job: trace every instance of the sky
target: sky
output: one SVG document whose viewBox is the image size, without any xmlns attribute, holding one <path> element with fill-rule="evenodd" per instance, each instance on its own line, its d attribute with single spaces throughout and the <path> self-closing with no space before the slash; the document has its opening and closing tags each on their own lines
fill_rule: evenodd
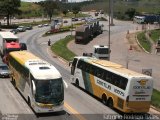
<svg viewBox="0 0 160 120">
<path fill-rule="evenodd" d="M 20 0 L 23 1 L 30 2 L 34 2 L 45 1 L 43 0 Z M 78 2 L 85 1 L 87 0 L 69 0 L 69 2 L 71 1 L 74 2 Z"/>
</svg>

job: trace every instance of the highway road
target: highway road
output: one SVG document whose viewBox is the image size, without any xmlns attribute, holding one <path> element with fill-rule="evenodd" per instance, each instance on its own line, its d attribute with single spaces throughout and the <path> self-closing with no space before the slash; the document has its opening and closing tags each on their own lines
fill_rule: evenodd
<svg viewBox="0 0 160 120">
<path fill-rule="evenodd" d="M 42 34 L 47 31 L 50 27 L 37 28 L 36 26 L 33 30 L 18 34 L 20 38 L 20 42 L 24 42 L 28 45 L 28 50 L 41 58 L 46 60 L 52 64 L 59 70 L 68 86 L 68 87 L 65 88 L 65 96 L 64 111 L 63 111 L 59 113 L 45 114 L 38 117 L 34 114 L 30 107 L 27 104 L 22 97 L 18 92 L 13 86 L 10 81 L 10 79 L 0 79 L 0 97 L 0 109 L 0 113 L 2 116 L 2 118 L 9 117 L 18 117 L 18 119 L 25 120 L 31 119 L 35 120 L 39 119 L 48 120 L 73 120 L 104 120 L 105 115 L 114 114 L 118 114 L 116 111 L 112 110 L 106 106 L 105 106 L 99 101 L 82 90 L 78 88 L 77 89 L 74 85 L 70 84 L 70 71 L 69 66 L 57 57 L 52 53 L 51 53 L 50 49 L 47 45 L 48 38 L 49 39 L 51 39 L 52 44 L 61 38 L 63 38 L 67 35 L 71 34 L 70 32 L 66 33 L 59 34 L 53 35 L 55 36 L 42 37 Z M 114 36 L 116 33 L 119 35 L 115 28 L 115 32 L 110 33 Z M 105 33 L 101 35 L 101 36 L 105 37 L 106 31 Z M 85 50 L 82 47 L 81 51 Z M 89 50 L 92 47 L 88 47 Z M 10 116 L 13 114 L 15 116 Z M 127 30 L 127 28 L 124 29 Z"/>
<path fill-rule="evenodd" d="M 88 94 L 82 90 L 81 90 L 70 83 L 70 73 L 69 66 L 61 61 L 51 53 L 47 44 L 49 37 L 41 37 L 41 36 L 48 28 L 46 27 L 44 28 L 34 28 L 33 30 L 18 34 L 20 38 L 20 42 L 26 42 L 28 47 L 29 51 L 42 58 L 46 60 L 52 64 L 59 70 L 68 86 L 68 87 L 65 88 L 65 96 L 64 111 L 63 111 L 59 113 L 42 115 L 38 118 L 29 107 L 22 97 L 18 92 L 13 86 L 10 81 L 10 79 L 1 79 L 0 82 L 1 87 L 0 88 L 0 100 L 0 112 L 1 112 L 3 118 L 6 114 L 8 115 L 12 114 L 16 115 L 18 114 L 18 118 L 23 120 L 25 119 L 27 120 L 29 116 L 32 119 L 43 119 L 48 120 L 52 119 L 59 120 L 69 119 L 80 120 L 102 120 L 104 116 L 102 115 L 107 114 L 118 114 L 115 111 L 110 109 L 106 106 L 105 106 L 99 101 Z M 68 33 L 58 34 L 54 36 L 54 39 L 51 39 L 52 43 L 56 41 L 61 37 L 65 37 L 67 35 L 65 34 L 70 34 L 70 32 Z"/>
</svg>

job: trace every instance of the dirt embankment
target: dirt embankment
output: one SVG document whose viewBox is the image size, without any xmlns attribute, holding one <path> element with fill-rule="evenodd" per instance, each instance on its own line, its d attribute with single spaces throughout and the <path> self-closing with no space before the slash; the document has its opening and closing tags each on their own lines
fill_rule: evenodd
<svg viewBox="0 0 160 120">
<path fill-rule="evenodd" d="M 130 33 L 126 35 L 126 38 L 128 41 L 133 50 L 134 50 L 138 52 L 143 52 L 142 48 L 138 45 L 136 35 L 138 33 Z"/>
</svg>

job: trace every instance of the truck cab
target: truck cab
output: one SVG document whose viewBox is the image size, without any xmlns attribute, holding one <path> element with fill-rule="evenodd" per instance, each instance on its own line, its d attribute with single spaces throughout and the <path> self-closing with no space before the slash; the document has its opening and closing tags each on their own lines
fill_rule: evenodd
<svg viewBox="0 0 160 120">
<path fill-rule="evenodd" d="M 100 45 L 95 45 L 94 44 L 93 49 L 94 47 L 93 56 L 99 59 L 102 59 L 109 60 L 109 47 L 108 46 Z"/>
</svg>

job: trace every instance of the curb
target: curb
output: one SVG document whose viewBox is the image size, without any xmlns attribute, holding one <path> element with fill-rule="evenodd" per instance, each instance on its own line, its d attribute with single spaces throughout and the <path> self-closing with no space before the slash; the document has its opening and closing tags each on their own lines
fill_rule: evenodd
<svg viewBox="0 0 160 120">
<path fill-rule="evenodd" d="M 51 50 L 51 46 L 49 46 L 49 50 L 52 55 L 52 58 L 54 56 L 62 61 L 66 64 L 69 64 L 69 61 L 68 61 L 63 58 L 59 56 L 53 51 Z"/>
<path fill-rule="evenodd" d="M 151 105 L 150 108 L 153 109 L 159 113 L 160 113 L 160 109 L 157 108 Z"/>
<path fill-rule="evenodd" d="M 137 33 L 136 35 L 136 40 L 138 44 L 144 51 L 145 52 L 149 54 L 151 54 L 149 52 L 145 50 L 139 42 L 137 38 Z"/>
</svg>

